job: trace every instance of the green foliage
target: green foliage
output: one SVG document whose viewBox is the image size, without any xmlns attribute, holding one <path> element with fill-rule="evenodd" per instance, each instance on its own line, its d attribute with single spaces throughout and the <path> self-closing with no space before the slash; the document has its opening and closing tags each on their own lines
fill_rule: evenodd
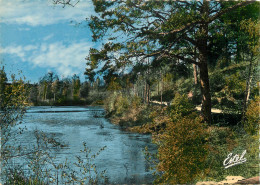
<svg viewBox="0 0 260 185">
<path fill-rule="evenodd" d="M 194 112 L 195 107 L 190 101 L 187 96 L 186 94 L 182 95 L 178 93 L 176 93 L 174 98 L 170 104 L 170 115 L 173 120 L 177 120 L 182 117 L 189 115 L 193 110 Z"/>
<path fill-rule="evenodd" d="M 130 105 L 132 109 L 136 109 L 140 107 L 142 104 L 141 98 L 137 96 L 134 96 L 131 101 L 131 105 Z"/>
<path fill-rule="evenodd" d="M 174 97 L 174 92 L 171 88 L 170 90 L 163 91 L 162 97 L 164 102 L 166 101 L 167 102 L 171 101 Z M 156 95 L 158 96 L 153 96 L 152 99 L 153 100 L 161 101 L 161 95 Z"/>
<path fill-rule="evenodd" d="M 259 136 L 252 136 L 245 134 L 238 133 L 235 131 L 227 127 L 211 127 L 208 129 L 209 139 L 208 137 L 209 149 L 209 154 L 206 161 L 205 172 L 201 178 L 205 180 L 212 181 L 219 181 L 224 179 L 228 176 L 242 176 L 248 178 L 259 175 L 259 166 L 258 168 L 259 160 Z M 222 162 L 226 159 L 228 154 L 231 153 L 241 155 L 244 150 L 246 150 L 245 158 L 248 160 L 244 163 L 225 169 Z"/>
<path fill-rule="evenodd" d="M 213 74 L 212 73 L 211 78 L 212 100 L 212 103 L 214 107 L 218 108 L 227 112 L 240 113 L 241 111 L 242 103 L 244 95 L 244 92 L 246 88 L 246 82 L 244 78 L 244 74 L 237 70 L 237 69 L 232 71 L 232 68 L 229 70 L 224 74 L 221 72 L 215 71 L 217 72 Z"/>
<path fill-rule="evenodd" d="M 33 105 L 43 106 L 50 105 L 75 105 L 98 104 L 96 103 L 102 104 L 105 95 L 104 88 L 102 82 L 99 78 L 93 79 L 92 83 L 86 81 L 81 83 L 79 76 L 75 75 L 75 74 L 71 77 L 67 77 L 60 80 L 56 74 L 50 72 L 42 77 L 39 82 L 31 86 L 31 90 L 29 96 L 30 103 Z"/>
<path fill-rule="evenodd" d="M 7 78 L 6 74 L 4 70 L 4 68 L 3 66 L 1 70 L 0 68 L 0 102 L 4 101 L 1 99 L 5 98 L 3 97 L 4 95 L 5 87 L 8 79 Z M 1 103 L 0 106 L 1 107 L 3 107 Z"/>
<path fill-rule="evenodd" d="M 148 123 L 152 120 L 149 114 L 153 111 L 153 107 L 148 106 L 142 103 L 142 99 L 140 97 L 136 96 L 131 96 L 131 95 L 120 92 L 113 92 L 106 98 L 105 103 L 105 108 L 107 112 L 107 116 L 109 116 L 110 117 L 112 122 L 119 125 L 129 129 L 134 126 L 140 126 Z"/>
<path fill-rule="evenodd" d="M 91 105 L 96 105 L 100 103 L 104 104 L 103 102 L 107 96 L 108 92 L 104 91 L 106 90 L 102 88 L 98 88 L 96 89 L 92 89 L 90 90 L 87 98 L 86 99 L 86 104 Z"/>
<path fill-rule="evenodd" d="M 112 113 L 116 115 L 114 116 L 121 116 L 127 112 L 128 108 L 130 108 L 130 105 L 132 105 L 136 107 L 137 108 L 140 104 L 140 99 L 136 97 L 132 98 L 128 98 L 130 97 L 122 93 L 121 93 L 114 92 L 110 94 L 105 101 L 105 105 L 106 109 L 109 113 Z"/>
<path fill-rule="evenodd" d="M 119 83 L 117 78 L 112 78 L 108 86 L 107 90 L 112 91 L 117 91 L 122 89 L 121 85 Z"/>
<path fill-rule="evenodd" d="M 208 148 L 206 142 L 206 126 L 202 123 L 202 119 L 193 113 L 173 121 L 168 122 L 164 133 L 157 136 L 155 140 L 159 147 L 158 150 L 158 156 L 159 162 L 157 168 L 158 171 L 163 173 L 158 176 L 156 183 L 173 184 L 183 184 L 190 183 L 194 182 L 195 178 L 201 174 L 205 169 L 205 160 L 207 156 L 208 152 Z"/>
<path fill-rule="evenodd" d="M 260 101 L 260 97 L 259 96 L 254 99 L 256 100 L 251 100 L 250 104 L 248 105 L 247 110 L 245 115 L 246 117 L 246 119 L 243 124 L 244 126 L 245 131 L 249 134 L 252 135 L 258 134 L 259 129 L 260 119 L 259 115 L 260 113 L 260 107 L 259 105 Z"/>
<path fill-rule="evenodd" d="M 206 126 L 203 122 L 201 117 L 197 115 L 194 111 L 194 107 L 189 100 L 186 95 L 181 95 L 178 93 L 176 93 L 174 98 L 171 103 L 171 105 L 168 109 L 167 114 L 159 114 L 155 112 L 151 115 L 154 122 L 159 123 L 162 119 L 167 125 L 157 134 L 154 133 L 153 137 L 153 141 L 158 145 L 158 157 L 159 161 L 157 165 L 157 169 L 158 175 L 157 179 L 154 183 L 173 184 L 183 184 L 195 182 L 196 178 L 204 172 L 205 168 L 205 161 L 208 154 L 208 146 L 206 141 L 208 137 L 206 133 Z"/>
<path fill-rule="evenodd" d="M 240 28 L 242 32 L 243 30 L 243 38 L 246 44 L 244 45 L 243 46 L 246 51 L 247 51 L 249 55 L 251 54 L 255 55 L 259 55 L 259 46 L 260 48 L 259 39 L 260 37 L 259 32 L 260 24 L 258 20 L 254 20 L 250 19 L 248 20 L 244 20 L 240 22 Z"/>
<path fill-rule="evenodd" d="M 220 92 L 225 86 L 226 85 L 225 80 L 225 75 L 222 74 L 224 73 L 218 72 L 217 72 L 213 74 L 210 79 L 211 90 L 213 94 L 216 93 Z"/>
<path fill-rule="evenodd" d="M 128 97 L 124 96 L 120 93 L 116 98 L 115 103 L 115 108 L 116 112 L 115 110 L 116 115 L 120 116 L 121 115 L 127 110 L 130 104 L 129 99 L 128 101 Z"/>
<path fill-rule="evenodd" d="M 114 92 L 115 93 L 110 93 L 105 100 L 105 101 L 104 105 L 107 112 L 110 113 L 115 111 L 115 107 L 114 105 L 116 97 L 116 93 Z"/>
<path fill-rule="evenodd" d="M 188 2 L 178 1 L 161 1 L 157 2 L 153 1 L 115 1 L 111 2 L 92 0 L 97 14 L 93 16 L 89 19 L 89 25 L 91 29 L 93 40 L 97 41 L 103 38 L 110 40 L 100 49 L 90 49 L 88 60 L 86 74 L 101 73 L 106 76 L 110 76 L 120 74 L 129 66 L 133 67 L 134 75 L 138 74 L 143 72 L 149 74 L 149 71 L 156 71 L 165 63 L 172 63 L 171 68 L 178 68 L 180 65 L 186 71 L 189 67 L 189 63 L 201 63 L 204 65 L 197 65 L 200 70 L 201 81 L 207 85 L 201 85 L 203 96 L 207 97 L 201 102 L 210 105 L 210 90 L 208 86 L 208 65 L 214 67 L 217 62 L 221 60 L 220 67 L 227 66 L 231 63 L 232 56 L 240 59 L 243 51 L 239 44 L 246 45 L 246 43 L 239 41 L 242 37 L 239 29 L 239 25 L 242 20 L 247 20 L 251 17 L 255 19 L 258 12 L 258 4 L 253 2 L 239 2 L 205 1 L 201 2 L 195 1 Z M 210 110 L 201 109 L 206 120 L 211 120 Z M 246 6 L 250 4 L 254 11 L 254 14 Z M 238 10 L 234 15 L 230 12 Z M 195 53 L 194 48 L 199 48 Z M 93 75 L 88 75 L 90 80 Z M 204 106 L 209 109 L 211 106 Z M 225 16 L 226 13 L 231 16 Z"/>
<path fill-rule="evenodd" d="M 80 97 L 85 98 L 87 98 L 89 94 L 90 88 L 89 84 L 85 82 L 86 83 L 83 83 L 81 88 L 80 91 Z"/>
<path fill-rule="evenodd" d="M 78 100 L 79 99 L 80 91 L 81 84 L 80 81 L 79 76 L 78 76 L 74 74 L 72 78 L 72 87 L 73 91 L 72 95 L 73 93 L 73 98 L 74 100 Z"/>
<path fill-rule="evenodd" d="M 17 151 L 17 148 L 16 148 L 7 143 L 11 139 L 11 133 L 13 134 L 12 135 L 19 135 L 22 130 L 19 131 L 14 133 L 11 131 L 12 127 L 19 124 L 20 120 L 23 116 L 26 109 L 27 103 L 28 88 L 22 79 L 16 80 L 14 75 L 12 75 L 12 83 L 10 84 L 6 84 L 7 80 L 4 70 L 1 71 L 2 74 L 0 80 L 1 84 L 1 88 L 0 95 L 1 99 L 0 110 L 0 116 L 1 138 L 1 153 L 2 165 L 4 166 L 8 159 L 12 157 Z"/>
<path fill-rule="evenodd" d="M 46 183 L 39 181 L 41 180 L 34 179 L 31 177 L 29 178 L 25 176 L 27 175 L 25 175 L 23 170 L 18 168 L 14 168 L 9 170 L 9 175 L 8 173 L 7 179 L 5 183 L 7 185 L 14 185 L 12 184 L 19 185 L 45 185 Z"/>
<path fill-rule="evenodd" d="M 228 93 L 236 97 L 239 97 L 240 93 L 241 95 L 244 88 L 245 90 L 245 85 L 246 85 L 244 80 L 242 80 L 241 74 L 238 72 L 237 72 L 233 74 L 232 75 L 225 78 L 225 82 L 227 89 L 226 88 L 227 92 L 225 93 Z"/>
</svg>

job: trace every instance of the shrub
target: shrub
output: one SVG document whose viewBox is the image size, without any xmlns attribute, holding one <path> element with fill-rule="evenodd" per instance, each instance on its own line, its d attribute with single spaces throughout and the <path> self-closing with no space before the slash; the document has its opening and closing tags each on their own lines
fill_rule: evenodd
<svg viewBox="0 0 260 185">
<path fill-rule="evenodd" d="M 114 113 L 119 116 L 120 116 L 128 110 L 128 106 L 129 107 L 131 102 L 130 102 L 129 98 L 125 95 L 121 93 L 113 92 L 115 93 L 111 93 L 106 99 L 105 102 L 105 106 L 106 110 L 110 113 Z M 137 99 L 136 102 L 138 105 Z"/>
<path fill-rule="evenodd" d="M 7 179 L 5 183 L 5 184 L 9 185 L 8 184 L 12 185 L 10 184 L 21 185 L 43 185 L 47 184 L 43 182 L 36 178 L 32 177 L 27 177 L 24 172 L 24 171 L 16 167 L 14 168 L 9 170 L 9 173 L 7 175 L 6 179 Z"/>
<path fill-rule="evenodd" d="M 18 80 L 17 81 L 13 75 L 12 84 L 7 85 L 6 83 L 1 84 L 2 78 L 0 75 L 0 86 L 1 86 L 0 91 L 0 119 L 1 141 L 0 145 L 1 151 L 1 162 L 2 168 L 14 154 L 14 153 L 18 151 L 18 148 L 12 146 L 8 143 L 11 139 L 11 136 L 19 136 L 22 131 L 22 129 L 20 129 L 16 132 L 12 131 L 13 127 L 20 124 L 22 122 L 20 121 L 24 114 L 26 109 L 27 103 L 27 97 L 28 89 L 26 85 L 23 81 L 22 79 Z M 5 72 L 0 70 L 0 74 Z"/>
<path fill-rule="evenodd" d="M 259 129 L 260 119 L 259 115 L 260 111 L 260 107 L 259 105 L 260 101 L 260 97 L 258 97 L 254 100 L 252 100 L 248 106 L 245 116 L 246 116 L 246 121 L 244 123 L 244 128 L 247 133 L 253 135 L 257 134 L 257 133 Z"/>
<path fill-rule="evenodd" d="M 259 175 L 259 165 L 258 167 L 259 159 L 259 136 L 251 136 L 246 134 L 242 135 L 238 133 L 227 127 L 212 127 L 208 130 L 209 136 L 209 154 L 206 160 L 206 167 L 204 177 L 201 181 L 218 181 L 222 180 L 227 176 L 242 176 L 248 178 Z M 246 151 L 245 158 L 248 160 L 244 163 L 225 169 L 223 165 L 223 161 L 227 158 L 228 153 L 233 153 L 233 157 L 236 154 L 240 155 L 245 149 Z"/>
<path fill-rule="evenodd" d="M 107 96 L 107 92 L 106 92 L 102 90 L 97 90 L 93 89 L 95 90 L 90 90 L 88 94 L 88 98 L 87 96 L 86 101 L 88 104 L 97 104 L 95 103 L 100 102 L 104 100 Z"/>
<path fill-rule="evenodd" d="M 129 106 L 133 109 L 136 109 L 141 106 L 142 102 L 141 98 L 137 96 L 134 96 L 131 100 L 131 106 Z"/>
<path fill-rule="evenodd" d="M 206 127 L 202 122 L 202 118 L 199 117 L 194 113 L 187 116 L 180 118 L 177 120 L 169 122 L 166 127 L 165 132 L 155 138 L 156 143 L 159 145 L 158 152 L 159 163 L 156 170 L 163 173 L 157 179 L 156 183 L 177 184 L 181 184 L 194 182 L 195 178 L 203 171 L 205 165 L 205 161 L 207 156 L 207 152 L 208 148 L 206 142 Z"/>
<path fill-rule="evenodd" d="M 130 103 L 127 97 L 123 95 L 120 93 L 116 98 L 115 102 L 115 106 L 116 114 L 118 115 L 122 115 L 128 108 L 130 104 Z"/>
<path fill-rule="evenodd" d="M 215 73 L 211 76 L 210 81 L 210 86 L 212 93 L 215 93 L 221 91 L 225 86 L 225 79 L 223 73 L 219 72 Z"/>
<path fill-rule="evenodd" d="M 166 124 L 166 127 L 163 133 L 153 137 L 155 142 L 159 146 L 158 151 L 158 156 L 159 162 L 157 166 L 157 171 L 163 173 L 158 176 L 156 183 L 177 184 L 191 183 L 195 181 L 196 177 L 200 175 L 204 171 L 205 163 L 208 153 L 208 146 L 206 141 L 207 137 L 206 130 L 206 125 L 202 122 L 202 118 L 194 112 L 194 107 L 186 95 L 181 95 L 177 93 L 171 103 L 171 106 L 167 109 L 170 116 Z M 163 117 L 167 117 L 166 115 Z"/>
<path fill-rule="evenodd" d="M 110 93 L 105 100 L 104 103 L 106 111 L 109 113 L 113 112 L 115 109 L 115 100 L 117 96 L 117 94 L 115 91 L 114 93 Z"/>
<path fill-rule="evenodd" d="M 195 106 L 191 104 L 190 100 L 188 99 L 187 95 L 181 95 L 178 93 L 177 92 L 174 98 L 171 103 L 170 108 L 170 115 L 172 119 L 177 119 L 183 116 L 185 116 L 189 114 L 193 111 L 194 111 Z"/>
</svg>

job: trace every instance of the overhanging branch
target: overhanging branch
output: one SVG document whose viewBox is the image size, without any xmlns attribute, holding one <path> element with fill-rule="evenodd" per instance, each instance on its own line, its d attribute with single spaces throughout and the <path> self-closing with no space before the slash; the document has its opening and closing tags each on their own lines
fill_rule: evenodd
<svg viewBox="0 0 260 185">
<path fill-rule="evenodd" d="M 208 23 L 210 23 L 219 17 L 228 12 L 235 10 L 237 8 L 249 5 L 250 4 L 256 2 L 254 1 L 244 1 L 246 2 L 242 2 L 232 6 L 228 8 L 223 10 L 211 17 L 209 19 L 207 22 Z"/>
<path fill-rule="evenodd" d="M 244 1 L 246 2 L 242 2 L 232 6 L 224 10 L 223 10 L 216 14 L 212 16 L 207 20 L 206 21 L 204 20 L 197 20 L 190 23 L 188 23 L 180 28 L 178 29 L 176 29 L 166 33 L 159 33 L 160 35 L 165 36 L 172 34 L 175 34 L 183 31 L 198 24 L 201 24 L 210 23 L 219 17 L 228 12 L 235 10 L 237 8 L 245 6 L 255 2 L 256 1 Z"/>
</svg>

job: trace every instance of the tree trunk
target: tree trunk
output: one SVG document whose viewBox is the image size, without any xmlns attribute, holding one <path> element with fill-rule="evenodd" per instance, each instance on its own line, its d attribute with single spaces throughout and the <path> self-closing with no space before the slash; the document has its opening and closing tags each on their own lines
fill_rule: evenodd
<svg viewBox="0 0 260 185">
<path fill-rule="evenodd" d="M 196 86 L 198 82 L 197 75 L 197 68 L 196 64 L 192 64 L 193 66 L 193 73 L 194 79 L 194 83 Z M 194 50 L 195 56 L 195 60 L 197 63 L 197 55 L 196 46 L 195 48 L 195 52 Z"/>
<path fill-rule="evenodd" d="M 133 93 L 135 97 L 136 95 L 136 93 L 135 84 L 133 84 Z"/>
<path fill-rule="evenodd" d="M 161 88 L 161 104 L 162 106 L 163 97 L 163 93 Z"/>
<path fill-rule="evenodd" d="M 160 81 L 158 79 L 158 89 L 157 93 L 158 97 L 160 93 L 160 85 L 159 87 Z"/>
<path fill-rule="evenodd" d="M 146 98 L 147 104 L 149 104 L 149 100 L 150 88 L 149 84 L 147 82 L 147 93 Z"/>
<path fill-rule="evenodd" d="M 149 103 L 151 100 L 151 86 L 149 84 Z"/>
<path fill-rule="evenodd" d="M 163 96 L 163 90 L 164 86 L 163 85 L 163 81 L 162 72 L 160 70 L 161 76 L 160 74 L 161 78 L 161 104 L 162 106 Z"/>
<path fill-rule="evenodd" d="M 199 56 L 199 60 L 200 66 L 199 64 L 200 76 L 201 94 L 202 96 L 202 106 L 201 113 L 204 119 L 207 123 L 211 123 L 211 98 L 209 81 L 208 70 L 208 64 L 207 66 L 208 60 L 208 47 L 207 43 L 208 39 L 208 24 L 206 21 L 200 25 L 199 31 L 200 37 L 199 37 L 197 42 L 200 44 L 198 44 Z M 203 0 L 203 5 L 200 13 L 206 17 L 208 17 L 209 7 L 209 3 L 207 0 Z"/>
<path fill-rule="evenodd" d="M 145 80 L 144 88 L 143 97 L 144 103 L 146 103 L 146 98 L 147 92 L 146 94 L 147 88 L 147 84 Z"/>
<path fill-rule="evenodd" d="M 207 63 L 203 62 L 201 62 L 200 67 L 200 83 L 201 87 L 202 101 L 202 107 L 201 112 L 203 117 L 206 122 L 210 123 L 211 121 L 211 97 L 210 92 L 209 81 L 208 72 Z"/>
<path fill-rule="evenodd" d="M 252 80 L 252 69 L 253 57 L 251 57 L 249 68 L 248 75 L 248 77 L 246 85 L 245 95 L 243 104 L 242 117 L 242 122 L 246 121 L 245 120 L 245 115 L 249 99 L 250 95 L 251 84 Z"/>
<path fill-rule="evenodd" d="M 197 71 L 196 64 L 193 64 L 193 68 L 194 82 L 195 86 L 198 82 L 197 75 Z"/>
</svg>

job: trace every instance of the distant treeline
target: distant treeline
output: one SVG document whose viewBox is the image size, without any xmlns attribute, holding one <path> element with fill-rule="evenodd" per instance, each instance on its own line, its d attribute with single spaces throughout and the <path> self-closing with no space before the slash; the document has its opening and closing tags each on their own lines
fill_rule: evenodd
<svg viewBox="0 0 260 185">
<path fill-rule="evenodd" d="M 30 89 L 28 97 L 29 102 L 34 105 L 81 105 L 92 104 L 92 103 L 96 104 L 100 104 L 103 98 L 104 90 L 104 86 L 98 77 L 93 83 L 87 82 L 81 82 L 80 78 L 75 73 L 72 77 L 68 77 L 61 79 L 55 74 L 53 72 L 49 72 L 40 79 L 38 83 L 32 84 L 30 85 Z"/>
</svg>

